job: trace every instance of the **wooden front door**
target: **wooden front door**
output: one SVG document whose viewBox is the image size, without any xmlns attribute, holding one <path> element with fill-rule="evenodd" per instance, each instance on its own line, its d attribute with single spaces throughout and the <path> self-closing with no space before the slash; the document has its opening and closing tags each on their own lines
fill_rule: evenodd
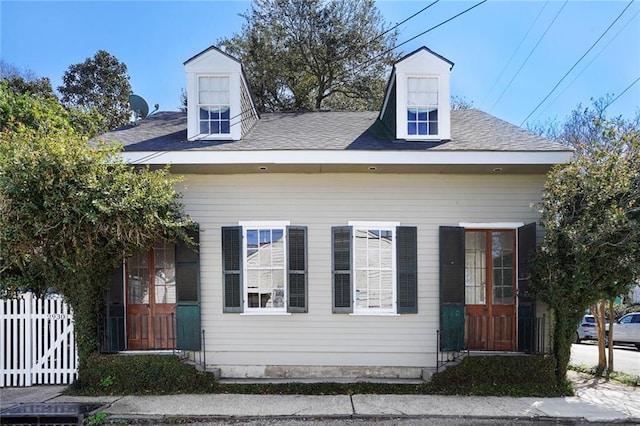
<svg viewBox="0 0 640 426">
<path fill-rule="evenodd" d="M 516 350 L 516 256 L 515 250 L 516 244 L 515 230 L 466 230 L 465 235 L 465 267 L 466 343 L 471 350 Z"/>
<path fill-rule="evenodd" d="M 176 302 L 175 245 L 161 241 L 156 243 L 151 251 L 135 254 L 127 262 L 127 304 L 126 311 L 127 349 L 134 350 L 159 349 L 175 349 L 175 322 Z"/>
</svg>

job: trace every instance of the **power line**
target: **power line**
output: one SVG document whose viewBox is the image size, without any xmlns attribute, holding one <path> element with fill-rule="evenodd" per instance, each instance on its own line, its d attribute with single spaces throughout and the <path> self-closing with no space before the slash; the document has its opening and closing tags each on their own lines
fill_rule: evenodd
<svg viewBox="0 0 640 426">
<path fill-rule="evenodd" d="M 439 2 L 441 0 L 434 0 L 434 1 L 417 12 L 378 35 L 367 42 L 363 43 L 360 48 L 365 48 L 381 38 L 385 35 L 394 30 L 398 28 L 398 27 L 414 18 L 428 9 Z M 344 53 L 348 53 L 349 48 L 348 50 Z M 343 56 L 340 60 L 344 59 Z M 353 68 L 350 70 L 349 71 L 353 70 Z M 389 52 L 384 52 L 387 53 Z"/>
<path fill-rule="evenodd" d="M 344 73 L 346 74 L 359 71 L 371 65 L 378 59 L 401 46 L 406 44 L 427 33 L 435 29 L 468 12 L 478 6 L 486 2 L 488 0 L 483 0 L 478 3 L 453 16 L 446 20 L 434 26 L 411 38 L 384 51 L 373 57 L 367 61 L 363 63 L 349 69 Z M 405 22 L 409 19 L 413 18 L 417 13 L 411 17 L 402 22 Z M 435 2 L 427 6 L 428 7 L 432 6 Z"/>
<path fill-rule="evenodd" d="M 439 27 L 464 14 L 486 2 L 488 0 L 483 0 L 478 3 L 457 14 L 450 18 L 438 24 L 419 34 L 407 40 L 406 41 L 395 46 L 394 49 L 399 47 L 410 42 L 419 37 Z"/>
<path fill-rule="evenodd" d="M 544 98 L 534 109 L 522 122 L 520 125 L 521 126 L 536 112 L 541 105 L 545 102 L 568 75 L 582 60 L 595 46 L 606 34 L 612 27 L 621 17 L 631 5 L 635 0 L 631 0 L 628 4 L 600 36 L 589 48 L 574 64 L 564 75 L 552 89 Z"/>
<path fill-rule="evenodd" d="M 441 0 L 436 0 L 431 3 L 419 11 L 397 24 L 393 27 L 385 31 L 381 34 L 373 39 L 368 44 L 384 36 L 384 35 L 397 28 L 401 25 L 416 17 L 418 15 L 422 13 L 440 1 Z"/>
<path fill-rule="evenodd" d="M 609 41 L 591 60 L 571 81 L 569 84 L 564 87 L 560 93 L 540 111 L 536 117 L 536 119 L 538 118 L 565 93 L 572 84 L 581 76 L 583 72 L 587 70 L 591 65 L 607 48 L 624 30 L 640 13 L 640 8 L 634 15 L 627 21 Z"/>
<path fill-rule="evenodd" d="M 640 81 L 640 77 L 639 77 L 634 81 L 617 96 L 604 107 L 606 108 L 608 107 L 616 101 L 626 92 L 634 85 L 639 81 Z"/>
<path fill-rule="evenodd" d="M 495 79 L 484 98 L 481 102 L 480 106 L 484 105 L 485 101 L 507 69 L 522 45 L 524 41 L 527 37 L 535 25 L 545 9 L 548 4 L 550 0 L 547 0 L 537 15 L 527 31 L 520 41 L 518 45 L 496 79 Z"/>
<path fill-rule="evenodd" d="M 375 56 L 368 61 L 364 63 L 357 66 L 351 68 L 346 72 L 358 71 L 370 65 L 379 58 L 396 49 L 399 47 L 404 45 L 445 24 L 479 6 L 488 0 L 483 0 L 478 3 L 470 7 L 442 22 L 405 41 L 390 48 Z"/>
<path fill-rule="evenodd" d="M 568 0 L 565 1 L 545 30 L 537 42 L 523 62 L 507 85 L 503 90 L 498 98 L 494 103 L 489 110 L 490 113 L 496 105 L 502 98 L 515 79 L 528 61 L 556 20 L 568 2 Z"/>
</svg>

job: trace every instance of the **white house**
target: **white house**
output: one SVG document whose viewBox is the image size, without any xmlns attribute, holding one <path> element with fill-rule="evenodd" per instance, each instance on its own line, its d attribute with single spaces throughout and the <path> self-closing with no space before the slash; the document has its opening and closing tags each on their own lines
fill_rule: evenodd
<svg viewBox="0 0 640 426">
<path fill-rule="evenodd" d="M 439 353 L 468 349 L 535 352 L 541 307 L 524 294 L 528 280 L 528 256 L 535 247 L 538 212 L 534 206 L 540 199 L 546 172 L 555 164 L 569 161 L 573 151 L 475 109 L 451 111 L 449 82 L 453 63 L 424 47 L 401 58 L 393 68 L 380 112 L 297 112 L 257 114 L 241 63 L 213 46 L 186 61 L 188 112 L 159 112 L 133 125 L 118 129 L 102 137 L 124 143 L 123 157 L 132 164 L 160 167 L 170 164 L 171 172 L 185 176 L 180 187 L 187 213 L 199 224 L 199 253 L 159 242 L 153 250 L 130 260 L 124 270 L 115 273 L 109 298 L 104 348 L 122 350 L 176 347 L 220 370 L 223 377 L 419 377 L 424 369 L 435 367 Z"/>
</svg>

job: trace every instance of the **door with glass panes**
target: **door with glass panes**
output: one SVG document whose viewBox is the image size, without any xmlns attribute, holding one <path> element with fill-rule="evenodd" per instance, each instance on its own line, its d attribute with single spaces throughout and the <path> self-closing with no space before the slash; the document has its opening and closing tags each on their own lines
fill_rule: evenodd
<svg viewBox="0 0 640 426">
<path fill-rule="evenodd" d="M 467 347 L 473 350 L 516 350 L 516 260 L 515 256 L 516 238 L 516 230 L 465 230 L 465 299 L 466 315 L 465 332 Z"/>
<path fill-rule="evenodd" d="M 127 297 L 126 313 L 127 349 L 134 350 L 161 349 L 175 349 L 176 325 L 175 327 L 176 292 L 175 244 L 160 241 L 155 243 L 153 248 L 147 252 L 141 252 L 129 258 L 126 265 L 127 271 L 126 291 Z"/>
</svg>

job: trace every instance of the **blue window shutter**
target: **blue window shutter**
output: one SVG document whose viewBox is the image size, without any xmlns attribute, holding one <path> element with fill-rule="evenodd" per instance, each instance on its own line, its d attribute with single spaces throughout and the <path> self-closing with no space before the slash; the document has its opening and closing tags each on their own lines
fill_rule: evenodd
<svg viewBox="0 0 640 426">
<path fill-rule="evenodd" d="M 287 226 L 287 241 L 288 271 L 287 275 L 288 297 L 287 311 L 293 313 L 308 313 L 307 296 L 307 228 L 300 226 Z"/>
<path fill-rule="evenodd" d="M 397 287 L 396 291 L 397 299 L 397 313 L 418 313 L 417 292 L 417 227 L 402 226 L 396 228 L 396 255 L 397 277 Z"/>
<path fill-rule="evenodd" d="M 518 350 L 524 352 L 534 352 L 538 350 L 535 345 L 536 339 L 536 313 L 535 300 L 529 293 L 531 267 L 536 249 L 536 223 L 529 223 L 517 229 L 518 235 L 518 250 L 517 254 L 518 262 L 518 279 L 517 283 L 518 305 Z"/>
<path fill-rule="evenodd" d="M 352 267 L 352 227 L 347 226 L 332 227 L 332 264 L 333 278 L 332 293 L 333 299 L 332 304 L 334 313 L 349 313 L 353 312 L 352 294 L 352 282 L 353 278 Z"/>
<path fill-rule="evenodd" d="M 455 351 L 464 349 L 465 309 L 465 232 L 463 227 L 455 227 L 441 226 L 439 230 L 440 280 L 440 351 Z"/>
<path fill-rule="evenodd" d="M 195 247 L 182 241 L 178 242 L 175 247 L 177 303 L 176 308 L 176 349 L 197 351 L 201 349 L 201 328 L 199 274 L 200 267 L 199 260 L 199 229 L 190 229 L 186 232 L 195 244 Z"/>
<path fill-rule="evenodd" d="M 222 246 L 223 288 L 223 312 L 234 313 L 238 313 L 243 311 L 242 262 L 242 227 L 238 226 L 232 227 L 222 227 Z"/>
</svg>

